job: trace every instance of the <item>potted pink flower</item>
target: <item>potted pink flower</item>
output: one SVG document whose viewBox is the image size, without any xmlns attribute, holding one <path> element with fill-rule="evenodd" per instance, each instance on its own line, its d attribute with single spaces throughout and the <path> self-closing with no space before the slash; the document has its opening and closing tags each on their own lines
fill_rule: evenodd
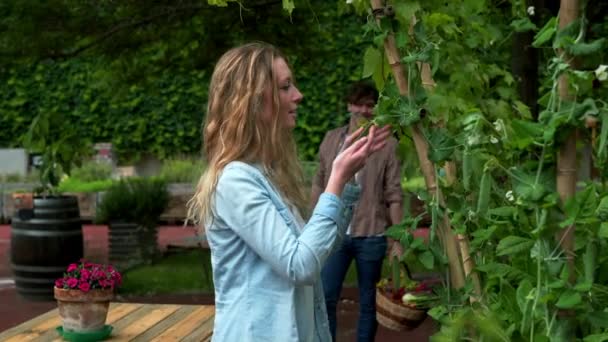
<svg viewBox="0 0 608 342">
<path fill-rule="evenodd" d="M 54 296 L 58 303 L 59 312 L 62 319 L 63 332 L 88 333 L 104 330 L 110 300 L 114 297 L 114 291 L 122 282 L 121 274 L 111 265 L 107 265 L 92 263 L 82 259 L 79 263 L 70 264 L 63 276 L 55 281 Z"/>
</svg>

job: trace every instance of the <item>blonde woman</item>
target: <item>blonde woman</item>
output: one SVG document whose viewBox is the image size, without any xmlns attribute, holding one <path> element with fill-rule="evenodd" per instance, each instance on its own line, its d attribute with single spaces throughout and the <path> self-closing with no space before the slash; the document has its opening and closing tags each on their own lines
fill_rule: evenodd
<svg viewBox="0 0 608 342">
<path fill-rule="evenodd" d="M 350 220 L 353 205 L 359 194 L 358 186 L 347 183 L 364 164 L 368 156 L 383 147 L 389 134 L 388 128 L 378 129 L 372 127 L 367 137 L 360 137 L 362 129 L 348 137 L 342 152 L 336 157 L 328 183 L 306 224 L 301 214 L 308 205 L 292 132 L 296 124 L 298 106 L 303 96 L 296 87 L 285 57 L 273 46 L 263 43 L 252 43 L 229 50 L 218 61 L 211 79 L 207 112 L 203 133 L 204 152 L 207 158 L 207 169 L 200 179 L 195 195 L 190 202 L 190 216 L 204 228 L 211 251 L 216 307 L 213 341 L 331 341 L 320 275 L 320 271 L 333 248 L 344 235 Z"/>
</svg>

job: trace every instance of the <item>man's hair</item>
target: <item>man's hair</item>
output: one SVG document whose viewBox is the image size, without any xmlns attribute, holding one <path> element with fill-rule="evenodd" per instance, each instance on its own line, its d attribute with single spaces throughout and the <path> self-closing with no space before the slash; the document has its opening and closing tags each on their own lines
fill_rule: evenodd
<svg viewBox="0 0 608 342">
<path fill-rule="evenodd" d="M 370 83 L 366 81 L 359 81 L 352 84 L 349 89 L 345 98 L 345 102 L 353 104 L 359 104 L 364 100 L 371 99 L 375 102 L 377 102 L 379 94 L 375 87 Z"/>
</svg>

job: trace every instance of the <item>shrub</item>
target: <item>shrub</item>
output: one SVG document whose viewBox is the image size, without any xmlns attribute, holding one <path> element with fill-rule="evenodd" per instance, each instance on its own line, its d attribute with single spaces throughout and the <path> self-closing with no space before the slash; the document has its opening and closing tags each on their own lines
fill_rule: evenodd
<svg viewBox="0 0 608 342">
<path fill-rule="evenodd" d="M 202 161 L 189 158 L 181 158 L 177 159 L 169 159 L 163 162 L 163 165 L 161 169 L 160 177 L 169 183 L 196 183 L 202 173 L 204 167 Z"/>
<path fill-rule="evenodd" d="M 160 216 L 168 206 L 169 198 L 169 194 L 164 179 L 156 178 L 128 178 L 119 181 L 112 185 L 105 193 L 97 209 L 96 216 L 96 222 L 100 223 L 121 222 L 135 223 L 140 225 L 145 228 L 154 229 Z"/>
<path fill-rule="evenodd" d="M 70 176 L 70 178 L 76 179 L 85 182 L 90 182 L 110 179 L 112 175 L 112 167 L 109 163 L 90 161 L 84 163 L 79 167 L 72 169 Z"/>
</svg>

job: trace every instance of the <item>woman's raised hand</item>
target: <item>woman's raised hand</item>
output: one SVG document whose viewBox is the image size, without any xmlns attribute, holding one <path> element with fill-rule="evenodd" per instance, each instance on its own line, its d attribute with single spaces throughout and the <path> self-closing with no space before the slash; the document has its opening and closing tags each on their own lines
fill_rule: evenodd
<svg viewBox="0 0 608 342">
<path fill-rule="evenodd" d="M 363 131 L 363 126 L 354 132 L 347 137 L 343 145 L 342 150 L 334 160 L 330 177 L 330 184 L 332 179 L 342 187 L 347 182 L 364 166 L 367 159 L 370 155 L 378 151 L 384 147 L 390 134 L 390 125 L 380 128 L 371 125 L 368 136 L 359 137 Z"/>
</svg>

